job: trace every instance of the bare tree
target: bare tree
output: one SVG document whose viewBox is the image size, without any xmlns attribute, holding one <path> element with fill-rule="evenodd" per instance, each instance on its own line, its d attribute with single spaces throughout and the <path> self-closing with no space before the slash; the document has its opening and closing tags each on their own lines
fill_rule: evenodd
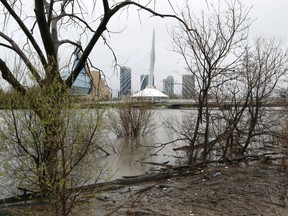
<svg viewBox="0 0 288 216">
<path fill-rule="evenodd" d="M 226 83 L 224 91 L 229 102 L 229 109 L 223 109 L 219 115 L 219 120 L 223 123 L 219 125 L 223 128 L 217 131 L 223 134 L 225 139 L 219 140 L 219 146 L 223 151 L 220 153 L 223 158 L 230 159 L 254 152 L 258 153 L 267 148 L 266 144 L 271 146 L 279 141 L 281 126 L 284 122 L 279 121 L 279 112 L 271 111 L 270 104 L 273 108 L 278 102 L 274 100 L 281 80 L 287 72 L 287 51 L 281 39 L 270 38 L 272 39 L 257 38 L 251 46 L 246 46 L 243 56 L 235 77 L 231 82 Z M 217 95 L 218 104 L 221 104 L 220 97 Z"/>
<path fill-rule="evenodd" d="M 188 0 L 185 9 L 182 13 L 182 18 L 186 25 L 182 25 L 175 27 L 171 34 L 174 42 L 175 51 L 182 56 L 190 73 L 195 77 L 196 83 L 196 88 L 199 92 L 195 99 L 198 104 L 197 118 L 194 121 L 192 136 L 190 139 L 190 152 L 188 162 L 190 165 L 193 161 L 193 156 L 195 145 L 200 143 L 203 146 L 202 159 L 206 159 L 216 141 L 211 142 L 209 134 L 211 130 L 211 120 L 212 116 L 211 109 L 208 105 L 209 100 L 215 98 L 212 90 L 218 88 L 226 82 L 231 79 L 230 75 L 239 64 L 241 53 L 241 47 L 247 38 L 249 22 L 248 16 L 249 10 L 244 7 L 240 1 L 236 1 L 224 2 L 220 1 L 219 7 L 216 7 L 211 4 L 212 15 L 208 16 L 203 12 L 200 18 L 194 17 Z M 222 11 L 220 8 L 224 8 Z"/>
<path fill-rule="evenodd" d="M 59 191 L 59 183 L 66 191 L 68 178 L 61 178 L 70 174 L 65 168 L 60 175 L 56 170 L 61 164 L 65 167 L 65 159 L 68 153 L 66 151 L 64 158 L 62 145 L 67 143 L 60 139 L 60 131 L 65 130 L 66 111 L 67 107 L 63 108 L 63 103 L 66 99 L 67 90 L 71 87 L 75 80 L 86 63 L 91 52 L 95 45 L 101 38 L 107 43 L 104 33 L 107 31 L 107 26 L 112 17 L 120 11 L 134 7 L 140 10 L 148 12 L 155 16 L 164 17 L 176 17 L 172 15 L 164 15 L 158 13 L 148 6 L 153 6 L 153 1 L 147 1 L 141 4 L 136 1 L 110 1 L 106 0 L 89 2 L 85 1 L 67 0 L 38 0 L 26 2 L 19 0 L 0 0 L 2 24 L 0 34 L 1 39 L 0 44 L 1 50 L 16 56 L 25 67 L 24 71 L 26 76 L 30 78 L 33 83 L 27 86 L 17 75 L 14 65 L 7 59 L 0 58 L 0 69 L 2 77 L 21 95 L 28 104 L 27 105 L 37 117 L 35 117 L 40 123 L 43 134 L 41 135 L 42 149 L 37 148 L 35 153 L 33 149 L 21 145 L 23 136 L 16 140 L 12 140 L 24 151 L 21 152 L 34 161 L 39 183 L 38 184 L 40 192 L 45 195 L 50 195 L 50 189 L 54 188 L 55 192 Z M 63 58 L 60 54 L 68 46 L 77 47 L 81 49 L 83 53 L 78 62 L 67 79 L 63 80 L 61 73 Z M 79 38 L 83 34 L 87 40 L 87 44 L 84 48 L 75 40 L 75 36 Z M 69 212 L 65 206 L 61 206 L 61 215 L 67 215 Z M 72 35 L 68 33 L 71 31 L 78 35 Z M 16 126 L 23 126 L 15 123 Z M 33 130 L 29 133 L 33 135 Z M 78 159 L 83 159 L 84 155 Z"/>
<path fill-rule="evenodd" d="M 287 72 L 288 54 L 287 49 L 283 46 L 283 42 L 274 38 L 268 39 L 259 38 L 255 40 L 255 48 L 247 47 L 245 53 L 243 60 L 243 69 L 240 78 L 242 84 L 245 92 L 246 98 L 248 120 L 246 125 L 247 127 L 247 136 L 245 136 L 244 142 L 241 153 L 242 154 L 246 153 L 247 149 L 251 144 L 251 140 L 256 137 L 260 137 L 264 135 L 276 135 L 275 131 L 273 132 L 271 123 L 271 119 L 267 114 L 266 110 L 262 106 L 274 102 L 272 98 L 276 96 L 277 85 L 281 80 L 281 79 Z M 270 124 L 266 121 L 270 121 Z"/>
</svg>

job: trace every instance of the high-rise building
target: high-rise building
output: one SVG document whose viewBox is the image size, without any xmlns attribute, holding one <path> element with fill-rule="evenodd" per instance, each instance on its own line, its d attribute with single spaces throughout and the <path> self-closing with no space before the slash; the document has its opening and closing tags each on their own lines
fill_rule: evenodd
<svg viewBox="0 0 288 216">
<path fill-rule="evenodd" d="M 149 83 L 149 75 L 141 75 L 140 78 L 140 90 L 141 90 L 145 89 L 148 85 Z M 154 75 L 152 78 L 152 86 L 154 86 Z"/>
<path fill-rule="evenodd" d="M 119 95 L 120 97 L 125 96 L 127 96 L 131 94 L 131 68 L 124 66 L 120 68 L 120 90 Z"/>
<path fill-rule="evenodd" d="M 195 79 L 194 75 L 190 74 L 187 74 L 182 76 L 182 96 L 185 98 L 192 98 L 192 97 L 195 93 Z"/>
<path fill-rule="evenodd" d="M 168 76 L 167 78 L 163 80 L 163 92 L 169 96 L 170 97 L 172 97 L 174 94 L 174 80 L 173 76 Z"/>
<path fill-rule="evenodd" d="M 89 95 L 98 99 L 103 100 L 111 99 L 111 97 L 112 97 L 110 88 L 106 85 L 104 78 L 103 80 L 101 74 L 99 70 L 92 70 L 94 71 L 90 71 L 92 78 L 93 81 L 91 90 Z"/>
</svg>

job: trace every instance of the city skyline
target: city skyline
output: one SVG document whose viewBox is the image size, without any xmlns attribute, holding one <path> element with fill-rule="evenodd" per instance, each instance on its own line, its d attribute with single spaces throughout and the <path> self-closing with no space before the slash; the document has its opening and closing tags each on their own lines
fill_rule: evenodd
<svg viewBox="0 0 288 216">
<path fill-rule="evenodd" d="M 156 46 L 155 84 L 156 88 L 162 90 L 163 83 L 162 82 L 167 73 L 173 75 L 175 83 L 174 93 L 181 93 L 181 85 L 177 85 L 176 83 L 181 83 L 182 78 L 181 76 L 187 73 L 185 66 L 181 58 L 177 53 L 173 52 L 172 40 L 169 34 L 170 27 L 179 23 L 172 19 L 160 19 L 156 17 L 152 17 L 148 14 L 140 13 L 141 17 L 138 19 L 138 13 L 131 10 L 129 13 L 129 20 L 126 16 L 118 21 L 111 25 L 114 31 L 126 29 L 119 34 L 113 34 L 109 39 L 117 55 L 117 60 L 120 65 L 129 65 L 133 71 L 132 78 L 132 91 L 139 91 L 139 75 L 148 73 L 150 53 L 150 36 L 154 27 L 155 31 Z M 288 1 L 282 0 L 278 0 L 276 5 L 273 1 L 263 0 L 243 0 L 244 4 L 248 7 L 252 7 L 250 16 L 252 24 L 250 30 L 250 43 L 255 37 L 263 35 L 264 37 L 283 36 L 283 40 L 287 39 L 287 30 L 283 28 L 286 15 L 285 10 L 288 6 Z M 107 84 L 114 90 L 119 89 L 119 74 L 115 73 L 111 60 L 113 56 L 109 50 L 102 51 L 102 46 L 101 51 L 95 58 L 95 65 L 103 70 L 107 77 Z M 201 12 L 201 8 L 207 7 L 205 1 L 192 1 L 193 11 Z M 157 2 L 157 7 L 164 8 L 160 12 L 169 13 L 169 7 L 163 2 Z M 182 1 L 174 1 L 182 9 Z M 110 59 L 105 57 L 110 55 Z"/>
<path fill-rule="evenodd" d="M 131 91 L 135 92 L 139 91 L 140 81 L 139 77 L 143 74 L 148 73 L 149 68 L 150 50 L 150 43 L 149 36 L 152 32 L 154 27 L 155 31 L 156 43 L 155 42 L 156 49 L 155 81 L 154 86 L 158 89 L 163 89 L 163 79 L 167 73 L 173 75 L 175 84 L 174 91 L 177 94 L 182 94 L 182 75 L 187 73 L 186 67 L 181 58 L 177 53 L 173 52 L 172 44 L 172 40 L 169 34 L 169 28 L 178 23 L 174 19 L 159 19 L 156 17 L 150 17 L 149 15 L 141 14 L 141 18 L 137 19 L 132 19 L 140 15 L 132 10 L 129 14 L 130 19 L 118 20 L 116 27 L 121 30 L 121 24 L 125 25 L 125 30 L 118 34 L 114 34 L 110 39 L 111 44 L 113 44 L 117 55 L 117 62 L 121 65 L 129 65 L 133 72 L 131 75 Z M 283 9 L 288 7 L 288 2 L 284 0 L 279 0 L 276 5 L 273 2 L 266 0 L 261 1 L 257 0 L 243 0 L 244 4 L 249 8 L 251 7 L 251 12 L 249 16 L 251 19 L 251 24 L 249 42 L 251 42 L 258 36 L 268 37 L 282 36 L 286 44 L 287 38 L 287 31 L 279 26 L 284 25 L 286 14 Z M 108 55 L 113 57 L 109 50 L 102 51 L 102 47 L 98 57 L 93 59 L 99 60 L 96 64 L 103 70 L 107 77 L 107 83 L 112 90 L 116 92 L 120 89 L 119 84 L 120 74 L 115 72 L 110 60 L 102 57 Z M 207 11 L 206 3 L 198 1 L 193 2 L 194 7 L 193 10 L 200 12 L 202 8 Z M 130 38 L 128 43 L 123 43 L 120 41 L 127 41 L 127 38 Z M 163 2 L 163 12 L 167 10 Z M 102 66 L 105 62 L 106 66 Z M 181 4 L 179 0 L 179 5 Z"/>
<path fill-rule="evenodd" d="M 119 16 L 118 19 L 112 20 L 109 26 L 110 34 L 104 34 L 107 43 L 97 43 L 90 56 L 91 63 L 97 68 L 101 70 L 104 75 L 107 83 L 112 90 L 116 90 L 120 89 L 119 84 L 120 75 L 115 71 L 115 57 L 109 48 L 104 44 L 110 44 L 117 57 L 117 65 L 129 65 L 133 71 L 132 79 L 135 72 L 136 74 L 135 79 L 139 79 L 138 75 L 148 72 L 148 68 L 143 68 L 143 65 L 149 67 L 149 60 L 146 59 L 149 52 L 150 42 L 147 38 L 151 34 L 153 29 L 155 30 L 157 56 L 155 70 L 155 85 L 158 89 L 162 88 L 163 75 L 168 73 L 173 75 L 176 83 L 181 82 L 181 75 L 186 73 L 185 67 L 179 55 L 173 51 L 172 40 L 169 34 L 170 28 L 178 24 L 177 20 L 169 19 L 162 19 L 158 17 L 153 17 L 146 13 L 140 13 L 135 10 L 127 10 L 123 16 Z M 268 37 L 282 37 L 285 44 L 287 44 L 288 34 L 285 27 L 284 29 L 287 14 L 285 10 L 288 6 L 288 1 L 284 0 L 277 0 L 277 4 L 270 0 L 243 0 L 243 2 L 249 9 L 251 6 L 251 12 L 249 16 L 251 21 L 251 28 L 249 28 L 250 35 L 249 38 L 250 42 L 258 36 Z M 158 3 L 154 6 L 163 13 L 169 14 L 173 12 L 167 1 Z M 204 8 L 207 12 L 206 1 L 197 0 L 192 2 L 194 12 L 200 12 Z M 62 64 L 65 65 L 69 59 L 74 49 L 64 49 L 62 55 L 68 59 L 63 58 Z M 185 1 L 181 1 L 172 2 L 176 9 L 181 10 L 184 6 Z M 82 36 L 81 41 L 84 49 L 87 45 L 87 41 Z M 181 88 L 175 85 L 175 92 L 180 92 Z M 2 79 L 2 86 L 6 87 L 7 85 Z M 137 89 L 132 86 L 131 87 L 132 91 Z M 6 56 L 5 51 L 1 55 Z M 86 4 L 90 7 L 89 2 Z"/>
<path fill-rule="evenodd" d="M 163 84 L 161 92 L 168 95 L 170 97 L 178 97 L 191 98 L 194 94 L 196 90 L 195 83 L 195 78 L 193 74 L 185 74 L 181 76 L 182 83 L 176 83 L 181 86 L 181 92 L 179 93 L 180 92 L 175 93 L 174 90 L 175 83 L 174 78 L 172 75 L 167 76 L 162 82 L 163 82 Z M 133 73 L 133 72 L 130 67 L 126 66 L 122 66 L 121 69 L 120 73 L 122 73 L 120 81 L 120 86 L 123 86 L 121 92 L 121 89 L 118 91 L 117 98 L 121 98 L 121 96 L 125 96 L 132 95 L 146 88 L 148 83 L 149 75 L 143 73 L 140 77 L 139 76 L 140 80 L 139 90 L 134 92 L 128 87 L 131 87 L 133 83 L 132 84 L 131 77 Z M 154 79 L 153 77 L 153 81 L 154 83 Z M 122 83 L 121 85 L 121 81 L 122 79 Z"/>
</svg>

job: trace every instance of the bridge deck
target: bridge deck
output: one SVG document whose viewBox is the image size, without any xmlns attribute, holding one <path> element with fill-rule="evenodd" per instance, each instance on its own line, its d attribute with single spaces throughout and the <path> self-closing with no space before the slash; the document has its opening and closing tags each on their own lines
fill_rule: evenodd
<svg viewBox="0 0 288 216">
<path fill-rule="evenodd" d="M 182 108 L 189 107 L 194 108 L 198 107 L 198 103 L 194 100 L 190 99 L 173 99 L 171 100 L 155 100 L 145 101 L 143 102 L 147 102 L 151 106 L 157 107 L 178 108 Z M 229 101 L 225 101 L 219 102 L 210 100 L 207 104 L 202 105 L 205 107 L 207 106 L 222 109 L 230 109 L 236 106 L 234 102 Z M 99 101 L 101 102 L 93 103 L 89 103 L 88 101 L 87 105 L 95 105 L 116 107 L 121 106 L 121 104 L 127 103 L 127 101 Z M 271 101 L 261 104 L 262 107 L 287 107 L 288 104 L 282 101 Z M 134 103 L 136 107 L 140 105 L 143 101 L 134 101 L 131 103 Z M 237 106 L 243 106 L 245 102 L 238 102 Z"/>
</svg>

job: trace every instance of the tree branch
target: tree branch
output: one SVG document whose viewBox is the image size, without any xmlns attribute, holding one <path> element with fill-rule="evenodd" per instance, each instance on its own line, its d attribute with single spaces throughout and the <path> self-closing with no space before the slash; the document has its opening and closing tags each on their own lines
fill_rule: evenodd
<svg viewBox="0 0 288 216">
<path fill-rule="evenodd" d="M 55 0 L 50 0 L 49 6 L 48 17 L 48 24 L 47 22 L 48 26 L 49 28 L 51 24 L 51 21 L 53 17 L 52 10 L 53 12 L 53 7 Z"/>
<path fill-rule="evenodd" d="M 103 0 L 104 13 L 107 14 L 105 13 L 109 13 L 110 9 L 109 6 L 109 4 L 108 0 Z"/>
<path fill-rule="evenodd" d="M 50 33 L 48 24 L 46 20 L 45 11 L 45 7 L 43 3 L 43 1 L 37 0 L 35 0 L 35 9 L 34 9 L 37 21 L 41 36 L 48 60 L 49 62 L 49 58 L 53 57 L 54 61 L 56 60 L 57 56 L 55 52 L 53 41 Z"/>
<path fill-rule="evenodd" d="M 0 37 L 1 37 L 8 41 L 11 45 L 11 47 L 0 43 L 0 46 L 6 47 L 11 49 L 16 52 L 19 56 L 24 62 L 25 64 L 31 72 L 35 79 L 37 83 L 41 86 L 42 79 L 41 78 L 35 67 L 32 64 L 24 53 L 21 49 L 17 44 L 17 43 L 10 38 L 6 35 L 4 33 L 0 32 Z"/>
<path fill-rule="evenodd" d="M 1 2 L 10 14 L 15 20 L 23 31 L 32 45 L 36 51 L 38 55 L 43 66 L 46 67 L 47 65 L 47 63 L 43 53 L 36 41 L 30 32 L 22 21 L 21 19 L 10 6 L 6 0 L 0 0 Z"/>
<path fill-rule="evenodd" d="M 7 66 L 5 62 L 0 58 L 0 71 L 1 69 L 3 79 L 7 81 L 11 86 L 23 95 L 25 95 L 26 91 L 26 90 L 23 85 L 21 85 L 11 72 L 9 68 Z"/>
</svg>

